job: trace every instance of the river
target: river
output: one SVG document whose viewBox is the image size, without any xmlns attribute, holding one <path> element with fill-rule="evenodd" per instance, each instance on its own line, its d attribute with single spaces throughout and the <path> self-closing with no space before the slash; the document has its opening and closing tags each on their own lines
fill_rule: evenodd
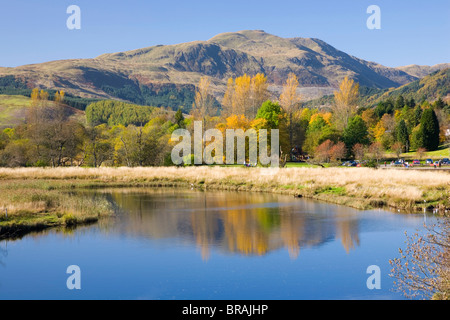
<svg viewBox="0 0 450 320">
<path fill-rule="evenodd" d="M 86 194 L 82 196 L 106 197 L 117 208 L 115 217 L 74 229 L 53 229 L 28 235 L 18 240 L 0 241 L 0 299 L 196 299 L 231 300 L 250 299 L 288 300 L 313 299 L 404 299 L 401 294 L 393 291 L 389 260 L 399 256 L 398 249 L 405 246 L 405 231 L 412 233 L 434 220 L 432 216 L 421 214 L 400 214 L 382 210 L 362 211 L 346 207 L 283 195 L 260 193 L 250 193 L 165 189 L 121 189 Z M 72 274 L 67 272 L 67 268 L 73 265 L 80 267 L 76 279 L 82 289 L 68 290 L 67 280 Z M 380 289 L 368 289 L 367 279 L 373 275 L 366 270 L 373 265 L 378 266 Z"/>
</svg>

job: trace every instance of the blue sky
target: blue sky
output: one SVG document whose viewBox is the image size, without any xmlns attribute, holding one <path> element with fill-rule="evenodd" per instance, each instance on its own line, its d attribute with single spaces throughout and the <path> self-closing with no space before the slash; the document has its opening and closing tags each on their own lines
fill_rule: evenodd
<svg viewBox="0 0 450 320">
<path fill-rule="evenodd" d="M 0 66 L 9 67 L 33 63 L 72 58 L 92 58 L 104 53 L 124 51 L 161 44 L 172 44 L 197 40 L 206 40 L 219 33 L 251 29 L 259 29 L 283 37 L 311 37 L 318 38 L 351 55 L 392 67 L 411 64 L 431 65 L 450 61 L 450 0 L 425 1 L 345 0 L 314 1 L 290 0 L 230 0 L 226 1 L 174 0 L 157 1 L 149 0 L 38 0 L 0 0 Z M 81 30 L 69 30 L 66 26 L 66 21 L 69 16 L 66 12 L 67 7 L 73 4 L 81 7 Z M 368 5 L 378 5 L 381 10 L 381 30 L 370 30 L 365 26 L 369 16 L 366 12 Z"/>
</svg>

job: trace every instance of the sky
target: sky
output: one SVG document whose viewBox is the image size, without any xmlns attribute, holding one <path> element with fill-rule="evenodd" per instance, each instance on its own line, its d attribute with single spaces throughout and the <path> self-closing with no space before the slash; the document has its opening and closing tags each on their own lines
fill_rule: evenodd
<svg viewBox="0 0 450 320">
<path fill-rule="evenodd" d="M 9 67 L 55 60 L 78 58 L 93 58 L 105 53 L 120 52 L 162 44 L 172 44 L 200 40 L 207 40 L 220 33 L 244 30 L 262 30 L 281 37 L 295 37 L 318 38 L 340 50 L 362 59 L 376 62 L 389 67 L 394 67 L 412 64 L 427 65 L 450 62 L 450 0 L 425 1 L 409 0 L 386 1 L 382 0 L 331 0 L 327 1 L 279 0 L 230 0 L 224 1 L 206 0 L 107 0 L 0 0 L 0 66 Z M 81 30 L 68 30 L 66 23 L 71 14 L 66 13 L 69 5 L 77 5 L 81 11 Z M 366 23 L 371 15 L 366 9 L 371 5 L 378 5 L 381 15 L 381 29 L 369 29 Z"/>
</svg>

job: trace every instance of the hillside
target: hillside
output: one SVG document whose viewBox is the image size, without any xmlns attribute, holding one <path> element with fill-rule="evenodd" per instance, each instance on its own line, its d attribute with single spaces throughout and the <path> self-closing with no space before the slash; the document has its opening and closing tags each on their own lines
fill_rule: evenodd
<svg viewBox="0 0 450 320">
<path fill-rule="evenodd" d="M 299 77 L 305 98 L 312 98 L 330 93 L 345 76 L 350 76 L 364 86 L 379 88 L 397 87 L 418 79 L 403 71 L 362 60 L 341 51 L 318 39 L 300 38 L 283 38 L 260 31 L 242 31 L 238 32 L 220 34 L 207 41 L 198 41 L 173 45 L 161 45 L 119 53 L 105 54 L 93 59 L 76 59 L 55 61 L 12 68 L 0 68 L 0 77 L 11 76 L 29 88 L 38 87 L 45 89 L 63 90 L 72 95 L 84 98 L 109 99 L 115 98 L 140 104 L 168 105 L 171 101 L 188 107 L 192 104 L 194 87 L 202 76 L 206 75 L 212 78 L 213 90 L 217 98 L 224 93 L 227 78 L 240 76 L 246 73 L 252 75 L 261 72 L 267 74 L 272 92 L 277 92 L 290 72 L 294 72 Z"/>
<path fill-rule="evenodd" d="M 377 93 L 371 95 L 364 98 L 365 104 L 375 104 L 380 101 L 390 98 L 394 99 L 400 95 L 408 99 L 412 98 L 417 101 L 424 99 L 432 102 L 440 97 L 447 100 L 450 95 L 450 68 L 439 71 L 437 71 L 421 79 L 394 89 L 381 90 Z"/>
<path fill-rule="evenodd" d="M 360 96 L 359 105 L 364 107 L 375 106 L 379 101 L 384 101 L 390 98 L 394 100 L 400 95 L 409 100 L 412 98 L 418 102 L 422 100 L 434 101 L 440 97 L 445 101 L 450 102 L 450 69 L 444 69 L 446 70 L 437 71 L 423 78 L 397 88 L 383 89 L 369 88 L 361 85 L 359 94 Z M 302 103 L 304 107 L 328 106 L 334 102 L 334 96 L 331 94 Z"/>
<path fill-rule="evenodd" d="M 439 64 L 432 66 L 408 65 L 408 66 L 397 67 L 397 70 L 398 69 L 418 78 L 422 78 L 434 72 L 450 68 L 450 63 L 441 63 L 443 64 Z"/>
<path fill-rule="evenodd" d="M 32 103 L 30 98 L 20 95 L 4 95 L 0 94 L 0 129 L 3 129 L 7 127 L 13 127 L 25 121 L 26 115 L 29 108 L 31 107 Z M 64 106 L 67 110 L 69 114 L 80 119 L 80 120 L 84 120 L 84 112 L 76 109 L 69 106 Z M 51 101 L 46 102 L 51 106 L 55 103 Z"/>
</svg>

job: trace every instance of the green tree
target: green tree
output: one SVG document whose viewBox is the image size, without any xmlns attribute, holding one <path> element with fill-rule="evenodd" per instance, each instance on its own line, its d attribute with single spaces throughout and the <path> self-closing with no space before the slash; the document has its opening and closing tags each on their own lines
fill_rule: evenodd
<svg viewBox="0 0 450 320">
<path fill-rule="evenodd" d="M 180 109 L 176 112 L 175 117 L 175 121 L 179 128 L 186 128 L 185 119 L 182 112 L 182 109 Z"/>
<path fill-rule="evenodd" d="M 343 140 L 346 145 L 348 150 L 351 150 L 355 144 L 359 143 L 360 144 L 365 145 L 369 144 L 369 139 L 368 135 L 369 135 L 367 127 L 364 121 L 361 117 L 357 115 L 350 119 L 348 125 L 345 129 L 343 133 Z"/>
<path fill-rule="evenodd" d="M 423 111 L 421 107 L 420 106 L 416 106 L 414 109 L 414 122 L 413 126 L 415 127 L 420 124 L 420 122 L 422 115 Z"/>
<path fill-rule="evenodd" d="M 433 107 L 437 109 L 443 109 L 446 105 L 444 101 L 443 101 L 441 97 L 439 97 L 438 100 L 437 100 L 433 103 Z"/>
<path fill-rule="evenodd" d="M 403 96 L 401 95 L 399 95 L 395 102 L 395 109 L 402 109 L 405 105 L 405 100 Z"/>
<path fill-rule="evenodd" d="M 265 119 L 267 122 L 268 128 L 274 129 L 279 127 L 278 126 L 282 115 L 282 110 L 280 105 L 269 100 L 265 101 L 258 110 L 256 117 L 256 119 Z"/>
<path fill-rule="evenodd" d="M 410 145 L 408 129 L 406 124 L 405 120 L 401 120 L 398 125 L 396 129 L 396 131 L 397 141 L 401 143 L 404 149 L 404 152 L 409 152 Z"/>
<path fill-rule="evenodd" d="M 422 145 L 419 145 L 429 151 L 433 151 L 438 149 L 440 140 L 439 141 L 439 136 L 440 132 L 439 123 L 437 117 L 435 113 L 431 108 L 426 108 L 423 112 L 421 119 L 420 126 L 420 130 L 419 134 Z"/>
</svg>

